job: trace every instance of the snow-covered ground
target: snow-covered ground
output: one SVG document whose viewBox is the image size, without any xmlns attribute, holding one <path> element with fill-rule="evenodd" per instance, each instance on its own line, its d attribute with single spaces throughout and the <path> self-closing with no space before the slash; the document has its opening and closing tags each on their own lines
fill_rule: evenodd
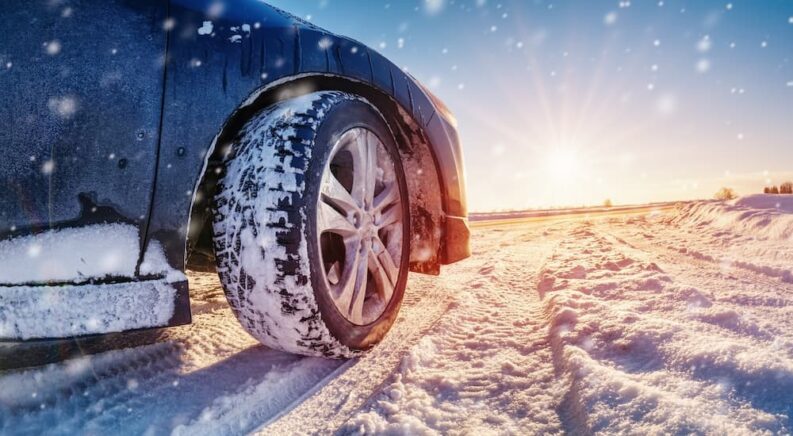
<svg viewBox="0 0 793 436">
<path fill-rule="evenodd" d="M 473 228 L 473 258 L 444 269 L 441 278 L 412 275 L 401 317 L 382 345 L 361 358 L 343 361 L 296 357 L 261 347 L 241 330 L 226 306 L 216 278 L 212 274 L 190 273 L 195 324 L 172 329 L 156 344 L 114 350 L 40 368 L 0 373 L 0 433 L 236 434 L 249 432 L 280 433 L 573 433 L 791 433 L 793 423 L 793 196 L 755 196 L 728 203 L 693 203 L 671 210 L 487 224 Z"/>
</svg>

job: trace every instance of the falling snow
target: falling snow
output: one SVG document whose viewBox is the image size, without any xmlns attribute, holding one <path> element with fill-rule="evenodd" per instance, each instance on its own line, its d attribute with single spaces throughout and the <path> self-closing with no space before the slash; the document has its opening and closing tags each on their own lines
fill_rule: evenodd
<svg viewBox="0 0 793 436">
<path fill-rule="evenodd" d="M 202 25 L 197 31 L 199 35 L 210 35 L 213 31 L 213 25 L 212 21 L 203 21 Z"/>
<path fill-rule="evenodd" d="M 77 112 L 77 100 L 73 97 L 65 96 L 63 97 L 54 97 L 49 99 L 47 106 L 53 113 L 64 119 L 69 119 Z"/>
</svg>

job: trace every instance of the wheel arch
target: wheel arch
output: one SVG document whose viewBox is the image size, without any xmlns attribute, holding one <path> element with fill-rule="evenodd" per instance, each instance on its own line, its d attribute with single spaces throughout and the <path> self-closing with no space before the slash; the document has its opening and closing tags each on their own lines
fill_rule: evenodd
<svg viewBox="0 0 793 436">
<path fill-rule="evenodd" d="M 396 140 L 408 182 L 411 228 L 410 271 L 437 275 L 444 260 L 444 231 L 446 223 L 445 205 L 447 201 L 445 185 L 440 169 L 435 147 L 430 141 L 421 122 L 412 115 L 410 109 L 404 107 L 393 97 L 368 83 L 342 76 L 323 73 L 309 73 L 287 77 L 271 83 L 256 91 L 232 113 L 215 138 L 206 158 L 205 164 L 197 183 L 191 207 L 188 240 L 188 266 L 195 270 L 214 270 L 210 205 L 217 183 L 222 176 L 225 159 L 231 151 L 231 145 L 237 134 L 248 120 L 261 110 L 277 102 L 316 91 L 335 90 L 346 92 L 365 98 L 381 113 Z"/>
</svg>

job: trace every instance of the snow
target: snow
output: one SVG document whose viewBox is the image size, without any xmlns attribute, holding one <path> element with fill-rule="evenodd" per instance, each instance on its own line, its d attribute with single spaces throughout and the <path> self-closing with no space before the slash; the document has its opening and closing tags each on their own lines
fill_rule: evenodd
<svg viewBox="0 0 793 436">
<path fill-rule="evenodd" d="M 139 282 L 97 285 L 55 286 L 16 286 L 3 289 L 0 296 L 0 338 L 15 338 L 28 339 L 115 332 L 126 330 L 166 325 L 174 313 L 175 288 L 164 281 L 143 281 Z"/>
<path fill-rule="evenodd" d="M 783 195 L 758 194 L 752 196 L 744 197 L 728 202 L 707 202 L 693 203 L 682 207 L 680 213 L 672 223 L 688 227 L 713 228 L 731 232 L 730 235 L 740 238 L 750 238 L 769 239 L 773 241 L 788 242 L 793 238 L 793 196 Z"/>
<path fill-rule="evenodd" d="M 652 207 L 597 214 L 488 222 L 473 226 L 473 258 L 444 268 L 442 277 L 412 275 L 398 321 L 383 343 L 360 358 L 341 361 L 299 357 L 266 349 L 244 333 L 228 309 L 216 278 L 212 274 L 190 273 L 195 325 L 173 329 L 156 344 L 135 346 L 39 368 L 0 373 L 0 433 L 111 433 L 243 434 L 248 433 L 434 434 L 451 433 L 581 434 L 602 433 L 701 434 L 789 434 L 793 428 L 793 315 L 793 285 L 775 271 L 793 266 L 793 246 L 780 230 L 792 214 L 787 196 L 751 196 L 728 202 L 697 202 L 652 212 Z"/>
<path fill-rule="evenodd" d="M 52 230 L 33 235 L 24 236 L 0 241 L 0 284 L 26 284 L 48 282 L 79 282 L 110 277 L 133 277 L 140 249 L 138 227 L 129 224 L 113 223 Z M 184 275 L 170 267 L 167 262 L 162 248 L 158 241 L 154 240 L 150 243 L 141 266 L 141 275 L 166 275 L 169 281 L 184 280 Z"/>
<path fill-rule="evenodd" d="M 374 399 L 342 428 L 349 433 L 508 433 L 719 433 L 724 434 L 789 433 L 792 408 L 789 396 L 793 383 L 793 332 L 788 307 L 793 286 L 767 268 L 749 269 L 723 262 L 715 253 L 723 250 L 725 230 L 740 239 L 735 250 L 753 252 L 766 243 L 753 239 L 765 228 L 745 225 L 744 221 L 765 218 L 770 229 L 789 217 L 767 208 L 770 200 L 751 196 L 728 204 L 705 202 L 683 206 L 669 215 L 643 214 L 632 217 L 578 220 L 532 228 L 526 224 L 489 235 L 487 243 L 476 237 L 474 263 L 467 270 L 492 262 L 455 290 L 464 294 L 443 322 L 409 351 L 391 380 Z M 789 259 L 793 251 L 789 242 L 750 260 L 757 265 L 773 264 L 780 255 Z M 689 252 L 714 252 L 712 259 L 689 258 Z M 520 281 L 527 278 L 540 300 L 531 305 L 530 289 Z M 702 224 L 702 214 L 732 223 Z M 534 342 L 523 339 L 532 328 L 538 331 Z M 452 316 L 458 309 L 469 315 L 463 319 Z M 514 292 L 522 289 L 527 291 L 521 300 Z M 498 294 L 506 301 L 492 304 Z M 531 404 L 519 404 L 527 396 Z M 537 269 L 536 279 L 528 272 Z"/>
<path fill-rule="evenodd" d="M 211 35 L 213 31 L 213 25 L 212 21 L 203 21 L 202 25 L 197 31 L 199 35 Z"/>
<path fill-rule="evenodd" d="M 772 209 L 787 213 L 793 213 L 793 195 L 756 194 L 750 196 L 740 197 L 731 203 L 731 205 L 744 208 L 757 209 Z"/>
</svg>

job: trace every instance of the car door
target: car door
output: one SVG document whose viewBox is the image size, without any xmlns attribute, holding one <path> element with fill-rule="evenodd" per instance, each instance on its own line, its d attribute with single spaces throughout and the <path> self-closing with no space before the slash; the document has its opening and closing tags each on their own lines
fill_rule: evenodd
<svg viewBox="0 0 793 436">
<path fill-rule="evenodd" d="M 140 241 L 148 220 L 156 167 L 168 22 L 166 0 L 3 0 L 0 5 L 0 109 L 0 259 L 21 255 L 47 259 L 49 267 L 39 266 L 40 271 L 22 276 L 0 269 L 0 283 L 75 280 L 82 278 L 134 275 L 139 263 Z M 10 239 L 26 241 L 24 249 L 48 233 L 39 250 L 15 252 L 21 244 L 9 244 Z M 126 252 L 112 256 L 100 251 L 114 244 Z M 84 229 L 82 236 L 73 234 L 75 229 Z M 59 231 L 68 237 L 53 237 Z"/>
</svg>

